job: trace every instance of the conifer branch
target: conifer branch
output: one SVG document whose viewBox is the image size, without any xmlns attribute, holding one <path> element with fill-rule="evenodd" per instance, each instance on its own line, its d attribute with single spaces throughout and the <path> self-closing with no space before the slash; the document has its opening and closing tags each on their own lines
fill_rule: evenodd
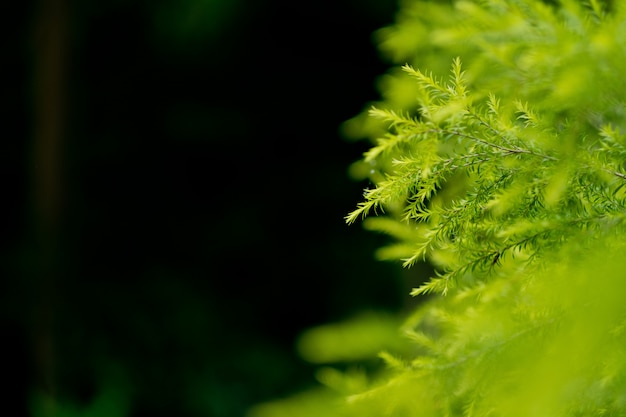
<svg viewBox="0 0 626 417">
<path fill-rule="evenodd" d="M 530 150 L 512 146 L 513 147 L 508 147 L 497 144 L 478 137 L 474 135 L 467 134 L 455 129 L 456 130 L 438 129 L 431 129 L 430 132 L 435 133 L 440 133 L 454 135 L 460 137 L 466 138 L 489 147 L 497 149 L 503 152 L 504 155 L 525 154 L 536 156 L 541 158 L 545 160 L 549 160 L 556 161 L 557 158 L 547 155 L 537 153 Z"/>
<path fill-rule="evenodd" d="M 534 322 L 529 326 L 521 329 L 510 335 L 491 344 L 487 344 L 483 347 L 465 354 L 450 362 L 446 357 L 439 361 L 423 362 L 425 361 L 414 361 L 411 365 L 412 369 L 434 371 L 443 371 L 462 366 L 473 360 L 490 355 L 506 346 L 514 343 L 521 338 L 549 327 L 558 325 L 561 314 L 560 315 L 541 321 Z"/>
<path fill-rule="evenodd" d="M 431 277 L 419 277 L 410 295 L 430 295 L 407 320 L 409 348 L 396 355 L 391 352 L 380 355 L 389 370 L 383 378 L 342 403 L 361 417 L 388 415 L 428 415 L 439 416 L 626 415 L 625 319 L 626 187 L 626 111 L 624 107 L 626 62 L 626 6 L 615 0 L 536 0 L 434 1 L 408 0 L 400 5 L 402 20 L 380 32 L 384 47 L 395 62 L 405 62 L 400 72 L 389 72 L 382 101 L 368 113 L 376 122 L 364 129 L 375 142 L 363 156 L 366 161 L 375 161 L 380 174 L 372 178 L 374 188 L 366 190 L 362 200 L 346 218 L 348 224 L 368 215 L 385 214 L 369 229 L 385 233 L 395 239 L 385 258 L 399 261 L 407 268 L 424 261 L 436 271 Z"/>
</svg>

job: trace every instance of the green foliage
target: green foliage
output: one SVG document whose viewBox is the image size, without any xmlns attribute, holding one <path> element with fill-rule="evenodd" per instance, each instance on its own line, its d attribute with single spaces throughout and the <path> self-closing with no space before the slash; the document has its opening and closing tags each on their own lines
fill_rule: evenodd
<svg viewBox="0 0 626 417">
<path fill-rule="evenodd" d="M 345 218 L 349 224 L 365 218 L 365 227 L 392 235 L 396 242 L 381 252 L 381 258 L 401 260 L 407 268 L 418 262 L 429 262 L 437 273 L 412 289 L 413 296 L 429 295 L 400 328 L 399 336 L 410 344 L 380 354 L 384 367 L 369 374 L 366 382 L 346 372 L 344 378 L 357 380 L 326 404 L 325 415 L 384 416 L 626 416 L 626 308 L 622 300 L 626 292 L 624 224 L 626 212 L 626 118 L 624 73 L 626 69 L 626 7 L 616 2 L 595 0 L 585 1 L 484 0 L 440 2 L 403 1 L 395 25 L 378 31 L 380 49 L 396 64 L 381 80 L 382 101 L 345 124 L 347 134 L 374 141 L 360 162 L 373 186 L 365 190 L 363 201 Z M 279 416 L 282 401 L 252 410 L 251 415 L 263 417 Z M 343 363 L 360 359 L 358 338 L 353 338 L 355 355 L 342 357 Z M 322 351 L 334 342 L 321 333 L 317 341 Z M 307 415 L 304 406 L 299 410 L 289 415 Z M 338 385 L 326 383 L 329 391 Z"/>
<path fill-rule="evenodd" d="M 244 5 L 238 0 L 181 0 L 173 1 L 167 0 L 156 3 L 152 11 L 152 22 L 155 33 L 161 44 L 165 43 L 176 50 L 193 51 L 205 48 L 212 43 L 224 42 L 221 38 L 227 35 L 230 28 L 237 19 Z"/>
<path fill-rule="evenodd" d="M 87 404 L 81 404 L 81 401 L 71 401 L 67 399 L 60 400 L 49 394 L 41 391 L 34 392 L 31 396 L 29 403 L 29 409 L 31 417 L 46 417 L 50 416 L 61 417 L 125 417 L 131 414 L 131 395 L 132 391 L 126 373 L 117 363 L 107 363 L 106 368 L 101 373 L 101 381 L 96 394 Z"/>
</svg>

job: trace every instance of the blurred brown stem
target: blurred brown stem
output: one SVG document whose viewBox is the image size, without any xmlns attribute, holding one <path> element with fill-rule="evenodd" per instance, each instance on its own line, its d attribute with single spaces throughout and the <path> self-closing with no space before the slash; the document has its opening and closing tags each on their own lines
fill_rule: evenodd
<svg viewBox="0 0 626 417">
<path fill-rule="evenodd" d="M 34 348 L 35 364 L 37 371 L 37 388 L 44 390 L 54 398 L 55 373 L 54 330 L 55 283 L 58 272 L 58 250 L 62 205 L 61 154 L 66 125 L 66 98 L 68 30 L 68 0 L 40 0 L 34 22 L 34 52 L 33 138 L 31 174 L 33 191 L 32 195 L 34 236 L 36 244 L 35 275 L 32 291 L 35 295 L 32 327 Z"/>
</svg>

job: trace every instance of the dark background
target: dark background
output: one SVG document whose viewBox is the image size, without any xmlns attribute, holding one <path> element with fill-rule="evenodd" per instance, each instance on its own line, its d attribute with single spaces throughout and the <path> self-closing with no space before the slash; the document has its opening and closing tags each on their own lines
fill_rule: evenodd
<svg viewBox="0 0 626 417">
<path fill-rule="evenodd" d="M 347 169 L 369 145 L 344 139 L 339 126 L 379 97 L 374 80 L 388 68 L 372 41 L 373 31 L 393 21 L 395 1 L 341 0 L 306 2 L 235 0 L 41 0 L 37 2 L 4 2 L 0 9 L 2 20 L 3 139 L 0 150 L 4 213 L 0 238 L 2 354 L 7 384 L 1 406 L 13 416 L 53 416 L 97 408 L 106 416 L 241 416 L 253 404 L 297 391 L 314 383 L 312 367 L 297 357 L 293 341 L 304 328 L 344 318 L 362 309 L 400 310 L 409 291 L 397 266 L 374 260 L 374 251 L 385 239 L 342 220 L 361 198 L 364 184 L 348 178 Z"/>
</svg>

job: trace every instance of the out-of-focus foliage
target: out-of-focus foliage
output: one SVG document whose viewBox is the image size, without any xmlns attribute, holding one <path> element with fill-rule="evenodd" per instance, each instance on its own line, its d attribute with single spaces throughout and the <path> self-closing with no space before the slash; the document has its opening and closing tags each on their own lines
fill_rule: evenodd
<svg viewBox="0 0 626 417">
<path fill-rule="evenodd" d="M 383 349 L 397 349 L 401 347 L 401 340 L 396 340 L 398 321 L 393 318 L 383 314 L 368 313 L 362 314 L 344 322 L 325 325 L 307 330 L 301 336 L 298 342 L 298 349 L 302 357 L 313 363 L 326 363 L 369 359 Z"/>
<path fill-rule="evenodd" d="M 62 416 L 241 417 L 248 406 L 287 390 L 296 391 L 314 382 L 310 365 L 299 360 L 291 345 L 300 329 L 349 315 L 356 308 L 394 308 L 403 296 L 399 290 L 399 267 L 362 260 L 363 249 L 370 253 L 382 237 L 353 228 L 348 234 L 341 218 L 361 192 L 345 173 L 347 165 L 360 151 L 340 140 L 336 126 L 359 108 L 365 97 L 376 95 L 370 78 L 383 69 L 368 38 L 373 29 L 389 19 L 393 3 L 352 0 L 302 4 L 280 0 L 96 0 L 82 1 L 40 0 L 33 2 L 3 2 L 3 79 L 7 79 L 2 169 L 5 213 L 0 246 L 0 320 L 4 339 L 2 354 L 8 364 L 1 415 L 42 417 Z M 299 213 L 310 195 L 323 190 L 326 198 L 303 223 Z M 111 379 L 101 369 L 115 362 L 124 372 Z M 381 292 L 372 277 L 383 274 L 393 283 Z M 306 281 L 306 290 L 294 296 L 300 282 Z M 359 76 L 352 75 L 350 65 L 358 65 Z M 310 116 L 304 129 L 301 116 Z M 276 124 L 277 111 L 285 120 Z"/>
<path fill-rule="evenodd" d="M 206 47 L 206 41 L 219 42 L 220 38 L 232 30 L 233 22 L 237 22 L 238 14 L 247 11 L 241 1 L 234 0 L 230 1 L 220 0 L 190 0 L 174 1 L 168 0 L 158 4 L 154 9 L 152 18 L 155 30 L 161 42 L 173 44 L 176 48 L 189 48 L 200 40 L 205 42 L 204 47 Z"/>
<path fill-rule="evenodd" d="M 345 218 L 351 223 L 367 216 L 365 227 L 391 235 L 397 242 L 379 252 L 380 259 L 400 259 L 407 267 L 426 261 L 436 269 L 435 277 L 414 289 L 412 295 L 428 298 L 396 329 L 412 347 L 381 351 L 379 364 L 356 376 L 348 369 L 342 377 L 318 378 L 335 396 L 321 415 L 370 416 L 616 416 L 626 414 L 625 281 L 623 257 L 626 207 L 624 158 L 626 154 L 626 87 L 621 76 L 626 68 L 626 7 L 611 1 L 576 1 L 500 0 L 433 2 L 404 0 L 395 25 L 377 31 L 380 49 L 396 64 L 381 80 L 382 101 L 345 124 L 345 134 L 372 139 L 373 145 L 351 169 L 355 176 L 372 181 L 361 204 Z M 308 415 L 304 405 L 299 411 L 296 397 L 253 408 L 252 417 L 278 417 L 287 403 L 293 416 Z M 323 353 L 350 331 L 331 338 L 328 332 L 314 330 L 316 349 Z M 363 360 L 358 344 L 362 330 L 354 330 L 354 356 L 344 353 L 342 361 Z"/>
<path fill-rule="evenodd" d="M 77 401 L 67 398 L 60 401 L 47 393 L 43 392 L 36 392 L 32 394 L 29 404 L 29 411 L 33 417 L 47 417 L 51 416 L 60 417 L 125 417 L 131 415 L 132 390 L 128 382 L 128 377 L 119 366 L 107 363 L 108 367 L 100 377 L 100 384 L 95 395 L 88 404 L 83 404 Z"/>
</svg>

